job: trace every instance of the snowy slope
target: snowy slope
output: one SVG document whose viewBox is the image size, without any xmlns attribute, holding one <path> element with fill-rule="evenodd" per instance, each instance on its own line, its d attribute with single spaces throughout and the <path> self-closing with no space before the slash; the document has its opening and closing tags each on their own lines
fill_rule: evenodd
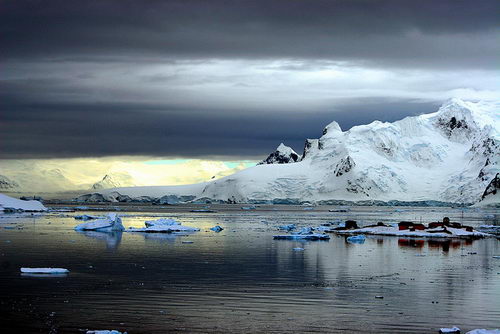
<svg viewBox="0 0 500 334">
<path fill-rule="evenodd" d="M 114 188 L 128 186 L 133 186 L 133 178 L 127 173 L 118 173 L 114 173 L 106 174 L 101 180 L 97 182 L 92 185 L 92 189 L 96 190 L 103 189 Z"/>
<path fill-rule="evenodd" d="M 34 200 L 26 201 L 13 198 L 3 194 L 0 194 L 0 213 L 4 211 L 4 209 L 12 209 L 26 211 L 46 211 L 47 209 L 41 202 Z"/>
<path fill-rule="evenodd" d="M 283 164 L 261 164 L 220 179 L 196 185 L 169 187 L 143 187 L 119 188 L 100 191 L 104 194 L 115 192 L 133 197 L 148 196 L 155 198 L 167 195 L 191 195 L 196 197 L 238 202 L 283 200 L 290 199 L 301 201 L 346 200 L 350 201 L 371 200 L 383 200 L 417 201 L 432 200 L 449 202 L 472 203 L 479 201 L 486 187 L 500 169 L 500 109 L 498 104 L 465 102 L 456 98 L 447 102 L 435 113 L 406 118 L 392 123 L 373 122 L 367 125 L 356 126 L 344 132 L 336 122 L 330 123 L 323 131 L 323 135 L 318 139 L 306 139 L 303 157 L 299 162 Z"/>
</svg>

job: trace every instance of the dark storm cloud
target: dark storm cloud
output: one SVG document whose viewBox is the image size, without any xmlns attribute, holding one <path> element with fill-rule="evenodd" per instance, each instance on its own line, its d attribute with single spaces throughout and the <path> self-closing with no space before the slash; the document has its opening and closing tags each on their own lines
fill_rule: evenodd
<svg viewBox="0 0 500 334">
<path fill-rule="evenodd" d="M 212 0 L 147 1 L 142 0 L 92 1 L 68 0 L 12 1 L 2 1 L 0 27 L 3 42 L 0 54 L 3 59 L 23 58 L 94 59 L 101 57 L 151 57 L 159 59 L 183 57 L 194 58 L 258 57 L 343 59 L 395 65 L 431 66 L 435 65 L 485 67 L 498 65 L 498 34 L 500 1 L 434 0 L 393 0 L 387 1 L 353 0 L 336 1 L 328 0 L 247 0 L 226 1 Z"/>
<path fill-rule="evenodd" d="M 150 155 L 196 157 L 260 157 L 276 147 L 282 141 L 300 151 L 306 137 L 318 138 L 326 124 L 335 119 L 345 129 L 377 119 L 391 121 L 413 114 L 436 111 L 436 97 L 422 98 L 425 92 L 445 92 L 469 86 L 477 91 L 488 91 L 490 77 L 478 75 L 466 86 L 461 71 L 477 71 L 494 72 L 499 66 L 499 1 L 450 1 L 292 0 L 237 0 L 233 1 L 203 0 L 155 1 L 57 0 L 0 0 L 0 158 L 71 157 L 121 155 Z M 367 86 L 359 83 L 373 82 L 373 90 L 384 90 L 376 79 L 387 75 L 387 97 L 379 91 L 367 93 Z M 407 94 L 420 83 L 425 83 L 418 99 Z M 438 77 L 421 75 L 419 71 L 442 71 Z M 415 78 L 399 73 L 401 69 L 417 71 Z M 334 83 L 325 81 L 325 75 L 342 80 Z M 382 74 L 362 70 L 365 68 L 387 71 Z M 327 90 L 340 94 L 330 97 Z M 290 84 L 289 98 L 285 94 Z"/>
<path fill-rule="evenodd" d="M 251 112 L 230 117 L 230 111 L 224 110 L 216 111 L 179 109 L 174 107 L 166 111 L 166 106 L 140 105 L 96 105 L 92 104 L 64 105 L 17 104 L 15 112 L 7 113 L 0 124 L 1 138 L 0 158 L 94 157 L 116 155 L 152 155 L 180 157 L 258 159 L 271 152 L 283 141 L 301 154 L 305 138 L 319 138 L 324 127 L 335 118 L 345 131 L 356 124 L 371 122 L 376 119 L 384 121 L 393 121 L 399 118 L 401 110 L 414 114 L 435 110 L 433 103 L 413 104 L 384 101 L 368 101 L 362 100 L 355 104 L 345 105 L 340 113 L 331 114 L 325 113 L 294 114 L 284 118 L 280 113 L 271 114 L 266 117 L 254 117 Z"/>
</svg>

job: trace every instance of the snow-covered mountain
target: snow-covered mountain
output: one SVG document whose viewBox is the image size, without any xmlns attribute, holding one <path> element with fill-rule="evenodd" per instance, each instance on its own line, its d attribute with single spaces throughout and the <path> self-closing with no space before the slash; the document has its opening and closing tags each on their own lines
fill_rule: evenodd
<svg viewBox="0 0 500 334">
<path fill-rule="evenodd" d="M 343 132 L 337 122 L 332 122 L 324 129 L 321 138 L 306 140 L 303 156 L 298 162 L 285 164 L 273 163 L 260 164 L 223 178 L 204 183 L 182 186 L 133 187 L 104 190 L 100 193 L 113 199 L 112 194 L 126 195 L 132 198 L 143 196 L 158 198 L 165 196 L 191 196 L 196 198 L 236 202 L 292 202 L 345 200 L 350 201 L 375 200 L 424 201 L 433 200 L 458 203 L 474 203 L 480 200 L 487 186 L 500 170 L 500 109 L 498 104 L 465 102 L 458 99 L 452 99 L 444 104 L 437 112 L 407 118 L 391 123 L 375 121 L 367 125 L 356 126 Z M 273 153 L 268 159 L 274 162 Z"/>
<path fill-rule="evenodd" d="M 291 148 L 281 143 L 274 152 L 271 153 L 267 158 L 262 161 L 258 163 L 258 165 L 265 164 L 282 164 L 293 163 L 299 161 L 300 159 L 299 155 Z"/>
<path fill-rule="evenodd" d="M 114 188 L 128 186 L 134 186 L 133 179 L 128 173 L 118 173 L 114 173 L 106 174 L 101 180 L 97 182 L 92 185 L 92 189 L 95 190 Z"/>
<path fill-rule="evenodd" d="M 0 176 L 0 190 L 4 190 L 11 191 L 15 190 L 19 188 L 19 184 L 5 176 L 1 175 Z"/>
</svg>

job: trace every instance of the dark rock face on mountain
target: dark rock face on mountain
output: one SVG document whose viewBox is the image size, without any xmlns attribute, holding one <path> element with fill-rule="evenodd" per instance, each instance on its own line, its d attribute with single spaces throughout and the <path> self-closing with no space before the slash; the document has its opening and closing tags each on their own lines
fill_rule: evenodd
<svg viewBox="0 0 500 334">
<path fill-rule="evenodd" d="M 0 190 L 14 190 L 18 188 L 19 186 L 16 182 L 6 177 L 7 176 L 0 175 Z"/>
<path fill-rule="evenodd" d="M 497 173 L 495 177 L 494 177 L 486 188 L 482 196 L 482 200 L 483 199 L 490 195 L 496 195 L 500 190 L 500 173 Z"/>
<path fill-rule="evenodd" d="M 299 155 L 291 148 L 281 143 L 276 150 L 272 153 L 264 160 L 258 163 L 258 165 L 269 164 L 285 164 L 292 163 L 300 161 Z"/>
</svg>

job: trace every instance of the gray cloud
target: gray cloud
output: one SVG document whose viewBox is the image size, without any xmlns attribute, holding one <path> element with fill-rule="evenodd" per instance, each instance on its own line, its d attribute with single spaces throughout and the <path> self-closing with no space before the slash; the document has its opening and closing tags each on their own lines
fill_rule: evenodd
<svg viewBox="0 0 500 334">
<path fill-rule="evenodd" d="M 31 1 L 2 1 L 0 27 L 2 34 L 2 47 L 0 55 L 5 59 L 19 58 L 94 59 L 98 56 L 115 57 L 150 57 L 157 59 L 185 57 L 190 58 L 317 58 L 368 62 L 389 65 L 401 64 L 416 66 L 465 66 L 478 68 L 498 66 L 499 40 L 499 2 L 494 0 L 470 1 L 462 0 L 424 1 L 402 0 L 370 1 L 366 0 L 313 0 L 307 1 L 271 0 L 207 1 L 199 0 L 157 1 L 128 0 L 112 1 L 91 0 L 87 1 L 67 0 Z"/>
<path fill-rule="evenodd" d="M 0 1 L 0 67 L 0 158 L 31 158 L 130 155 L 257 158 L 274 149 L 282 140 L 301 152 L 304 138 L 319 137 L 325 124 L 336 119 L 344 129 L 377 119 L 391 121 L 410 115 L 435 111 L 438 104 L 448 97 L 458 95 L 475 98 L 498 96 L 499 34 L 499 1 L 450 1 L 291 0 L 239 1 L 199 0 L 157 1 L 150 0 L 84 1 L 68 0 Z"/>
</svg>

